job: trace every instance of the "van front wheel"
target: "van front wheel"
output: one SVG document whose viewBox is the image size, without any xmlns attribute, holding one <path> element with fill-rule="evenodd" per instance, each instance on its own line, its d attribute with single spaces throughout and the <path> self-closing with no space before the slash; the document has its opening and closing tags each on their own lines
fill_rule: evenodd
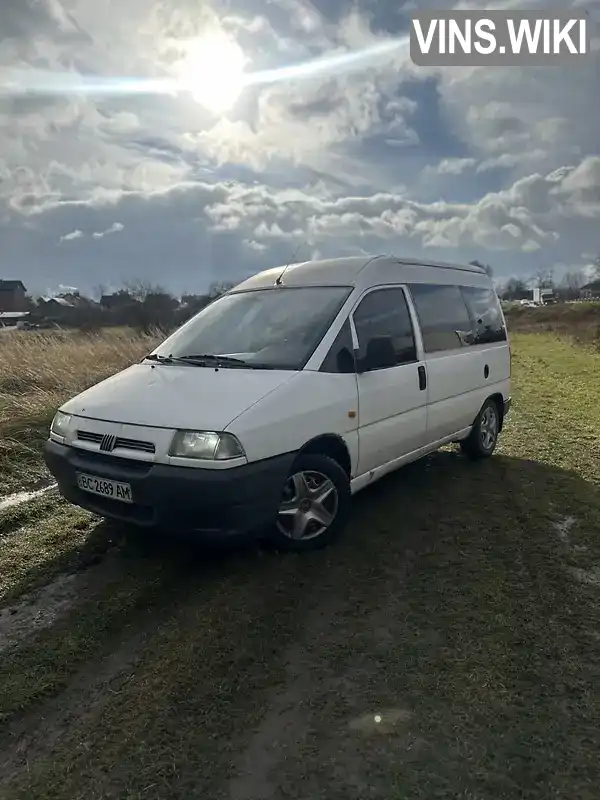
<svg viewBox="0 0 600 800">
<path fill-rule="evenodd" d="M 500 416 L 497 403 L 493 400 L 489 399 L 484 404 L 479 414 L 467 439 L 461 442 L 462 451 L 472 458 L 486 458 L 492 455 L 495 449 L 497 443 L 500 427 Z"/>
<path fill-rule="evenodd" d="M 297 457 L 286 481 L 271 538 L 279 549 L 287 551 L 300 552 L 322 548 L 331 543 L 342 531 L 347 523 L 350 510 L 350 485 L 348 476 L 338 462 L 328 456 L 317 454 L 308 454 Z"/>
</svg>

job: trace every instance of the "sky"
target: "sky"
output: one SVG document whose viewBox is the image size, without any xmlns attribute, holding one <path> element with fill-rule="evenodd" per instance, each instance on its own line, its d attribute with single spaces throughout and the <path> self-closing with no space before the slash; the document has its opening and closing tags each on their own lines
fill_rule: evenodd
<svg viewBox="0 0 600 800">
<path fill-rule="evenodd" d="M 406 40 L 416 3 L 389 0 L 4 0 L 0 4 L 0 279 L 21 279 L 33 295 L 69 285 L 87 293 L 115 289 L 128 281 L 142 281 L 175 293 L 201 292 L 214 282 L 234 282 L 263 269 L 293 260 L 378 253 L 458 262 L 477 259 L 491 265 L 498 280 L 552 268 L 557 279 L 567 270 L 588 268 L 600 252 L 600 26 L 593 31 L 593 51 L 585 61 L 569 67 L 422 68 L 412 64 Z M 425 0 L 417 8 L 588 10 L 592 19 L 600 19 L 600 0 L 453 3 Z"/>
</svg>

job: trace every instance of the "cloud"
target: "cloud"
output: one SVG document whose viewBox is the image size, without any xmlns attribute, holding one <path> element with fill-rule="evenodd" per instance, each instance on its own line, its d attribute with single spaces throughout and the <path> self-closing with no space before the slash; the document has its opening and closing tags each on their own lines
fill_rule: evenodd
<svg viewBox="0 0 600 800">
<path fill-rule="evenodd" d="M 118 222 L 114 222 L 107 228 L 101 231 L 94 232 L 90 235 L 92 239 L 101 239 L 112 234 L 120 232 L 124 230 L 124 225 Z M 77 229 L 71 232 L 61 236 L 59 241 L 64 242 L 72 241 L 78 239 L 84 238 L 85 236 L 84 231 Z"/>
<path fill-rule="evenodd" d="M 60 237 L 60 241 L 66 242 L 67 241 L 72 241 L 83 237 L 83 232 L 78 229 L 70 232 Z"/>
<path fill-rule="evenodd" d="M 266 244 L 273 242 L 305 242 L 310 246 L 343 242 L 355 246 L 357 237 L 388 250 L 391 243 L 400 242 L 403 247 L 437 250 L 461 250 L 486 249 L 492 251 L 534 253 L 546 247 L 555 247 L 561 239 L 579 235 L 581 222 L 595 217 L 600 187 L 600 174 L 597 170 L 597 158 L 588 158 L 579 166 L 551 172 L 546 175 L 535 174 L 519 179 L 506 189 L 488 193 L 476 202 L 416 202 L 407 192 L 403 194 L 380 193 L 367 196 L 315 198 L 307 191 L 283 191 L 274 193 L 265 187 L 231 187 L 222 201 L 207 206 L 206 213 L 216 231 L 238 231 L 250 241 Z M 594 224 L 590 222 L 589 235 L 593 232 Z"/>
<path fill-rule="evenodd" d="M 122 223 L 115 222 L 108 228 L 103 231 L 93 233 L 92 238 L 96 239 L 100 239 L 108 235 L 123 231 L 124 227 Z"/>
<path fill-rule="evenodd" d="M 249 87 L 229 111 L 220 117 L 203 108 L 188 94 L 85 93 L 74 89 L 81 73 L 95 80 L 176 78 L 190 44 L 200 41 L 204 31 L 221 29 L 243 47 L 251 70 L 268 70 L 364 50 L 403 38 L 412 6 L 367 0 L 359 5 L 343 0 L 325 4 L 300 0 L 276 0 L 262 4 L 246 2 L 179 2 L 133 0 L 109 14 L 91 0 L 4 1 L 0 8 L 0 85 L 0 231 L 5 259 L 20 266 L 28 285 L 47 280 L 39 265 L 39 252 L 45 252 L 44 269 L 54 270 L 53 281 L 83 286 L 130 277 L 162 279 L 166 262 L 174 285 L 206 285 L 223 274 L 233 277 L 289 257 L 299 243 L 306 254 L 330 255 L 386 250 L 466 261 L 476 257 L 494 264 L 497 274 L 531 270 L 543 263 L 575 263 L 598 248 L 596 227 L 600 212 L 600 108 L 597 102 L 598 51 L 577 69 L 416 68 L 404 48 L 346 71 L 337 66 L 300 82 Z M 6 75 L 35 75 L 45 93 L 9 93 Z M 545 8 L 541 0 L 531 0 L 526 7 Z M 513 1 L 495 7 L 522 7 Z"/>
<path fill-rule="evenodd" d="M 442 159 L 436 166 L 427 166 L 426 171 L 436 175 L 447 175 L 456 176 L 461 174 L 466 170 L 471 168 L 477 165 L 477 159 L 468 157 L 470 158 L 448 158 Z"/>
</svg>

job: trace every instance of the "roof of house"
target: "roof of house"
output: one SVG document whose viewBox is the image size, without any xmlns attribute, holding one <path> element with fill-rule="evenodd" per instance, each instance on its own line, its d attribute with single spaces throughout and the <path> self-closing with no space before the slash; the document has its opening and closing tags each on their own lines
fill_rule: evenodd
<svg viewBox="0 0 600 800">
<path fill-rule="evenodd" d="M 583 286 L 582 289 L 587 290 L 600 290 L 600 279 L 597 279 Z"/>
<path fill-rule="evenodd" d="M 23 292 L 27 290 L 23 283 L 19 280 L 6 280 L 0 279 L 0 291 L 14 291 L 15 289 L 22 288 Z"/>
<path fill-rule="evenodd" d="M 43 299 L 46 304 L 50 303 L 54 303 L 63 307 L 67 307 L 74 308 L 74 304 L 62 297 L 45 297 Z"/>
</svg>

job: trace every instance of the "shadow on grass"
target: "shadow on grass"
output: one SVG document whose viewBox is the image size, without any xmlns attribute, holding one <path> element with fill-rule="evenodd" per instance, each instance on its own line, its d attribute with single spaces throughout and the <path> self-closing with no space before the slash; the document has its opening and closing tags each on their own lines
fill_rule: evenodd
<svg viewBox="0 0 600 800">
<path fill-rule="evenodd" d="M 447 532 L 470 531 L 485 535 L 486 527 L 518 522 L 524 526 L 543 523 L 549 531 L 558 515 L 575 515 L 584 520 L 600 514 L 600 488 L 583 480 L 577 473 L 555 468 L 542 463 L 498 454 L 488 461 L 472 462 L 455 450 L 444 450 L 387 476 L 353 497 L 353 514 L 349 528 L 341 541 L 327 550 L 301 556 L 275 554 L 267 544 L 249 540 L 234 540 L 221 545 L 199 541 L 189 534 L 139 529 L 108 521 L 91 524 L 89 533 L 81 544 L 67 549 L 25 574 L 22 579 L 23 586 L 39 585 L 44 575 L 55 575 L 63 571 L 80 572 L 98 564 L 110 553 L 123 563 L 123 570 L 130 574 L 137 562 L 158 561 L 192 581 L 213 577 L 226 577 L 228 568 L 235 564 L 248 569 L 250 584 L 252 565 L 265 556 L 276 562 L 307 560 L 312 566 L 320 559 L 330 560 L 341 547 L 348 558 L 354 553 L 380 547 L 385 558 L 385 548 L 411 547 L 443 537 Z M 86 523 L 76 523 L 75 527 L 86 529 Z M 11 594 L 20 594 L 18 585 Z M 504 502 L 504 514 L 499 513 Z"/>
<path fill-rule="evenodd" d="M 5 677 L 4 721 L 11 722 L 27 708 L 35 711 L 26 725 L 35 726 L 40 702 L 55 697 L 57 707 L 75 707 L 73 722 L 56 722 L 64 733 L 56 753 L 52 731 L 39 751 L 26 796 L 43 798 L 52 784 L 57 798 L 77 796 L 138 796 L 144 786 L 161 786 L 171 797 L 217 796 L 235 761 L 284 687 L 295 710 L 292 728 L 272 734 L 292 737 L 284 765 L 273 778 L 278 787 L 294 786 L 298 796 L 313 796 L 326 785 L 331 799 L 358 797 L 357 784 L 345 783 L 347 773 L 370 785 L 372 797 L 523 797 L 520 786 L 541 786 L 527 797 L 584 797 L 596 763 L 577 731 L 591 730 L 597 714 L 589 691 L 598 677 L 598 659 L 591 653 L 589 631 L 600 624 L 594 587 L 577 584 L 565 569 L 569 558 L 555 524 L 569 515 L 578 520 L 570 532 L 588 547 L 585 558 L 598 557 L 594 533 L 600 521 L 600 489 L 575 473 L 499 454 L 487 462 L 472 463 L 453 451 L 444 451 L 386 478 L 355 497 L 353 519 L 345 538 L 328 550 L 298 556 L 280 555 L 257 547 L 209 548 L 178 538 L 98 524 L 71 560 L 83 569 L 114 550 L 116 573 L 109 589 L 1 665 Z M 375 707 L 396 707 L 401 702 L 416 719 L 410 735 L 425 746 L 411 755 L 395 740 L 362 741 L 359 752 L 342 722 Z M 319 747 L 297 748 L 294 737 L 320 734 Z"/>
</svg>

